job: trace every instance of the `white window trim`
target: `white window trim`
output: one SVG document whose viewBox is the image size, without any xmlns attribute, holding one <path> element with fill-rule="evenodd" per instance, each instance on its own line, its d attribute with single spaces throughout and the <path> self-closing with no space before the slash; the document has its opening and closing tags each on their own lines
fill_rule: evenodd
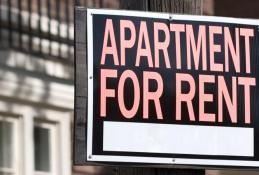
<svg viewBox="0 0 259 175">
<path fill-rule="evenodd" d="M 71 164 L 72 166 L 71 155 L 71 130 L 72 110 L 68 110 L 60 111 L 60 109 L 54 109 L 56 108 L 51 109 L 47 108 L 28 105 L 24 104 L 20 104 L 12 102 L 4 101 L 0 99 L 0 116 L 2 112 L 3 113 L 10 114 L 10 116 L 18 116 L 19 118 L 21 131 L 20 132 L 21 137 L 20 138 L 19 149 L 20 147 L 20 158 L 19 160 L 21 164 L 19 171 L 20 175 L 31 175 L 35 174 L 34 167 L 34 153 L 33 134 L 34 120 L 40 121 L 44 121 L 57 124 L 59 133 L 58 138 L 60 139 L 58 151 L 60 155 L 59 156 L 60 163 L 58 168 L 57 166 L 58 171 L 59 171 L 57 175 L 71 175 L 72 173 Z M 9 116 L 8 114 L 3 116 Z"/>
<path fill-rule="evenodd" d="M 50 130 L 49 131 L 50 141 L 50 172 L 36 171 L 35 169 L 35 175 L 57 175 L 59 174 L 58 169 L 59 171 L 60 154 L 58 150 L 60 149 L 57 149 L 61 146 L 59 144 L 60 142 L 58 137 L 59 133 L 59 128 L 58 123 L 39 121 L 37 119 L 35 120 L 34 121 L 34 127 L 39 127 Z"/>
<path fill-rule="evenodd" d="M 20 122 L 18 117 L 8 116 L 10 115 L 4 115 L 6 116 L 1 115 L 0 117 L 0 121 L 9 122 L 11 122 L 13 125 L 13 133 L 12 137 L 13 143 L 13 156 L 12 163 L 13 167 L 11 168 L 6 168 L 0 167 L 0 172 L 8 173 L 12 173 L 15 175 L 20 175 L 21 162 L 20 161 L 20 154 L 21 150 L 20 147 L 21 143 L 20 126 Z"/>
</svg>

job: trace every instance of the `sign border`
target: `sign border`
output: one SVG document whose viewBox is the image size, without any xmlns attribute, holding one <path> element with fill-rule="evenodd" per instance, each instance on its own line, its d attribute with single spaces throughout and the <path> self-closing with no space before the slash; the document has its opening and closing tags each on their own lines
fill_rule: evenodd
<svg viewBox="0 0 259 175">
<path fill-rule="evenodd" d="M 93 9 L 87 9 L 87 46 L 87 58 L 88 78 L 87 76 L 88 87 L 87 94 L 88 92 L 87 115 L 87 149 L 87 154 L 86 161 L 94 163 L 98 162 L 102 163 L 105 162 L 130 163 L 157 164 L 174 165 L 197 166 L 215 166 L 228 167 L 226 166 L 235 167 L 244 167 L 259 168 L 259 161 L 249 161 L 235 160 L 213 159 L 204 159 L 182 158 L 149 157 L 131 156 L 125 156 L 103 155 L 93 155 L 92 151 L 93 141 L 93 77 L 93 24 L 93 15 L 97 14 L 108 15 L 114 15 L 136 17 L 141 17 L 162 19 L 177 20 L 195 21 L 208 22 L 217 22 L 224 23 L 239 24 L 254 25 L 259 27 L 259 20 L 253 19 L 230 18 L 228 17 L 203 16 L 191 15 L 184 15 L 163 13 L 151 12 L 130 11 L 124 10 Z"/>
</svg>

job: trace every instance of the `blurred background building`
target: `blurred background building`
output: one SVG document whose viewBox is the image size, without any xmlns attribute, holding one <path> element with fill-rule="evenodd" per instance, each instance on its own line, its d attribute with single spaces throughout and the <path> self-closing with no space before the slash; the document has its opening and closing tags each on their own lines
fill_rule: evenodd
<svg viewBox="0 0 259 175">
<path fill-rule="evenodd" d="M 0 175 L 33 175 L 71 175 L 71 123 L 73 116 L 73 98 L 74 94 L 73 81 L 73 1 L 63 0 L 1 0 L 0 3 L 0 101 Z"/>
<path fill-rule="evenodd" d="M 72 133 L 74 93 L 74 87 L 73 83 L 74 75 L 74 52 L 73 45 L 74 35 L 73 16 L 74 5 L 80 5 L 88 7 L 105 8 L 119 8 L 119 0 L 5 0 L 0 0 L 0 175 L 78 175 L 87 174 L 91 175 L 98 174 L 114 174 L 113 168 L 91 167 L 72 167 Z M 253 0 L 247 1 L 239 0 L 203 0 L 203 14 L 208 15 L 240 17 L 259 18 L 259 0 Z M 224 174 L 259 174 L 255 172 L 207 171 L 207 175 Z"/>
</svg>

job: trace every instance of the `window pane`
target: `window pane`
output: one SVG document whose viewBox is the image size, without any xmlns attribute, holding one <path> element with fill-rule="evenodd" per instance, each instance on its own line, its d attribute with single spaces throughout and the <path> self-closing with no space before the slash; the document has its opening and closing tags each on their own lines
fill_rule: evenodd
<svg viewBox="0 0 259 175">
<path fill-rule="evenodd" d="M 0 122 L 0 167 L 8 168 L 12 168 L 12 151 L 13 145 L 12 141 L 13 129 L 13 125 L 11 122 L 1 121 Z"/>
<path fill-rule="evenodd" d="M 50 170 L 50 134 L 49 129 L 38 127 L 34 127 L 34 136 L 35 154 L 35 170 L 38 171 L 42 171 L 49 172 Z"/>
</svg>

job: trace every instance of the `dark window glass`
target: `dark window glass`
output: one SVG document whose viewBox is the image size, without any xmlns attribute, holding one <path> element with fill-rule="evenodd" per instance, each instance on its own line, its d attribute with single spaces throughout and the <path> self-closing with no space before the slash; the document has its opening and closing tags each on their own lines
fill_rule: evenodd
<svg viewBox="0 0 259 175">
<path fill-rule="evenodd" d="M 12 151 L 13 145 L 12 141 L 13 131 L 13 123 L 4 121 L 0 121 L 0 167 L 7 168 L 12 168 L 13 164 L 12 166 L 13 149 Z"/>
<path fill-rule="evenodd" d="M 36 171 L 40 171 L 49 172 L 50 170 L 50 133 L 49 129 L 44 128 L 35 126 L 37 127 L 34 127 L 34 135 L 35 155 L 35 169 Z"/>
</svg>

